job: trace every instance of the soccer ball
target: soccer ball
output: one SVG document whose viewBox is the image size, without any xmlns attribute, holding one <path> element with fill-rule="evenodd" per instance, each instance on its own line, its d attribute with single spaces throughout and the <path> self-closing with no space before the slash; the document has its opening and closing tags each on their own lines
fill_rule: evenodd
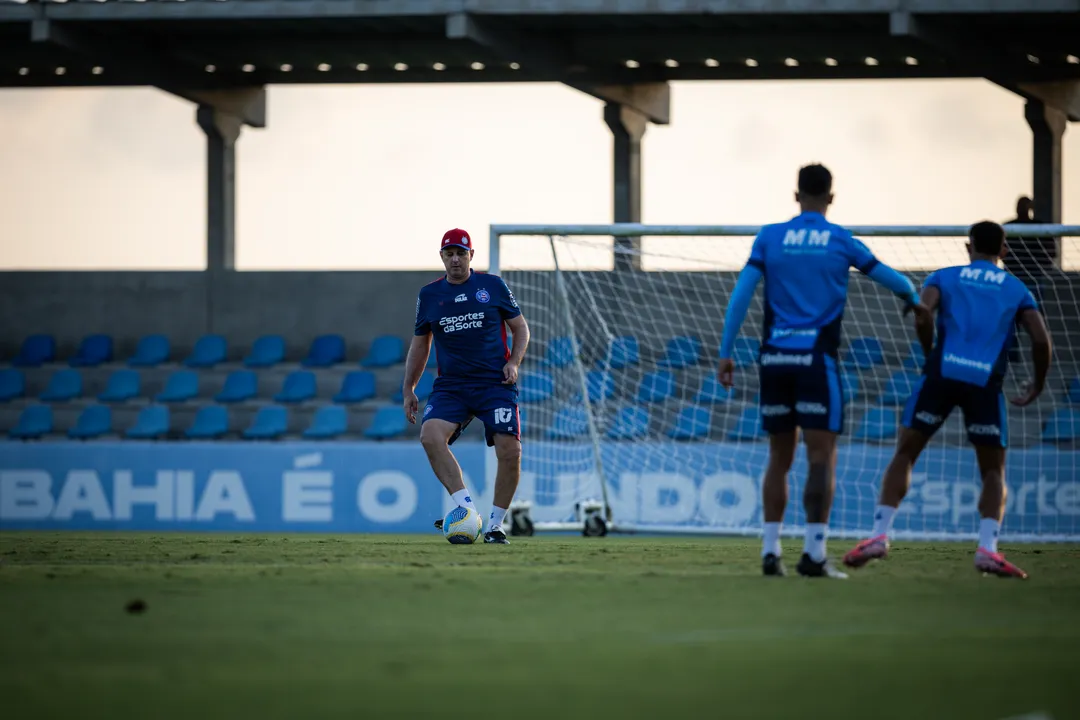
<svg viewBox="0 0 1080 720">
<path fill-rule="evenodd" d="M 452 509 L 445 517 L 443 524 L 443 534 L 451 544 L 471 544 L 477 541 L 481 535 L 482 529 L 482 518 L 476 510 L 460 507 Z"/>
</svg>

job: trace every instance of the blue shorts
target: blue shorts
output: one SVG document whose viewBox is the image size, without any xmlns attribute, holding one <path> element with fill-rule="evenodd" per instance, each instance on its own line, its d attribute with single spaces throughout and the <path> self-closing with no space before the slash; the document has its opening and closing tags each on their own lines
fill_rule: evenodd
<svg viewBox="0 0 1080 720">
<path fill-rule="evenodd" d="M 493 446 L 495 433 L 510 434 L 520 440 L 520 414 L 518 408 L 518 391 L 516 385 L 491 384 L 467 384 L 441 385 L 437 383 L 423 411 L 422 422 L 432 419 L 439 419 L 459 424 L 459 428 L 448 441 L 452 444 L 475 416 L 484 423 L 487 446 Z"/>
<path fill-rule="evenodd" d="M 905 406 L 901 422 L 904 427 L 919 431 L 931 437 L 943 424 L 953 409 L 958 407 L 962 410 L 968 438 L 972 444 L 1007 447 L 1007 413 L 1004 396 L 1000 388 L 995 386 L 982 387 L 959 381 L 924 375 L 919 380 Z"/>
<path fill-rule="evenodd" d="M 799 427 L 805 430 L 823 430 L 841 434 L 844 428 L 844 407 L 839 370 L 835 358 L 820 352 L 802 352 L 778 351 L 768 348 L 762 348 L 759 361 L 760 393 L 760 407 L 763 429 L 770 434 L 789 432 Z"/>
</svg>

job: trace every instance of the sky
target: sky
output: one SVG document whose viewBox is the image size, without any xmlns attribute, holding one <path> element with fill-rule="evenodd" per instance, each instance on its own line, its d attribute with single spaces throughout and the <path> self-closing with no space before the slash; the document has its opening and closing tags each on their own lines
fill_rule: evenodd
<svg viewBox="0 0 1080 720">
<path fill-rule="evenodd" d="M 558 84 L 448 84 L 430 85 L 271 86 L 267 129 L 244 128 L 237 150 L 237 265 L 240 270 L 439 269 L 438 243 L 446 228 L 465 227 L 477 242 L 476 267 L 487 267 L 488 225 L 510 223 L 611 223 L 611 136 L 602 120 L 602 102 Z M 1022 100 L 984 80 L 699 82 L 673 83 L 671 125 L 649 127 L 643 143 L 643 222 L 659 224 L 759 224 L 784 220 L 797 212 L 792 195 L 798 166 L 821 161 L 834 172 L 836 200 L 829 219 L 846 224 L 968 224 L 981 219 L 1006 220 L 1014 214 L 1016 197 L 1031 190 L 1031 133 L 1024 120 Z M 1 267 L 5 269 L 201 269 L 205 267 L 205 138 L 195 122 L 195 106 L 155 89 L 0 90 Z M 746 241 L 667 241 L 647 240 L 645 253 L 694 256 L 718 267 L 738 267 L 746 257 Z M 911 266 L 956 260 L 958 241 L 911 240 L 870 244 L 885 261 Z M 1080 223 L 1080 124 L 1071 124 L 1065 134 L 1064 223 Z M 527 242 L 504 241 L 504 265 L 529 265 Z M 1066 250 L 1066 267 L 1080 267 L 1080 247 L 1074 239 Z"/>
</svg>

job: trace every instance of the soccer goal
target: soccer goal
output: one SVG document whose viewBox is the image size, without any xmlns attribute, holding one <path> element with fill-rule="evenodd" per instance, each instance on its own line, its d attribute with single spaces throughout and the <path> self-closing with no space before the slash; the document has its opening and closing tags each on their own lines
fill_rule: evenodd
<svg viewBox="0 0 1080 720">
<path fill-rule="evenodd" d="M 760 485 L 769 447 L 759 417 L 757 358 L 762 322 L 760 286 L 736 346 L 736 386 L 730 394 L 715 381 L 718 351 L 727 301 L 759 228 L 755 226 L 654 226 L 623 224 L 600 226 L 491 226 L 491 271 L 502 275 L 514 292 L 533 332 L 520 382 L 524 451 L 522 480 L 513 512 L 518 530 L 579 530 L 595 536 L 609 532 L 658 532 L 757 535 L 761 527 Z M 1080 540 L 1080 226 L 1027 225 L 1022 235 L 1059 238 L 1059 267 L 1039 279 L 1041 304 L 1056 347 L 1046 391 L 1033 406 L 1008 410 L 1008 508 L 1002 535 L 1025 540 Z M 859 536 L 867 532 L 883 472 L 891 456 L 901 411 L 922 366 L 922 353 L 899 299 L 853 270 L 840 361 L 847 408 L 838 464 L 838 487 L 830 523 L 834 536 Z M 898 538 L 955 539 L 976 537 L 979 476 L 959 412 L 955 410 L 915 468 L 912 489 L 894 525 Z M 918 286 L 933 269 L 966 263 L 966 226 L 908 227 L 851 227 L 882 261 L 907 274 Z M 784 532 L 801 534 L 805 520 L 800 501 L 807 463 L 801 447 L 793 471 Z M 1006 396 L 1017 396 L 1032 372 L 1025 335 L 1006 380 Z"/>
</svg>

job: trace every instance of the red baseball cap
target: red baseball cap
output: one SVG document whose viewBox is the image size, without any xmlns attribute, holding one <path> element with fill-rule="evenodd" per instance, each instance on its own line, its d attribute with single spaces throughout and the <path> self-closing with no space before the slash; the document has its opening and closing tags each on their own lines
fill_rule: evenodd
<svg viewBox="0 0 1080 720">
<path fill-rule="evenodd" d="M 443 236 L 440 249 L 448 247 L 460 247 L 470 251 L 473 250 L 471 239 L 468 233 L 462 229 L 457 228 L 447 231 Z"/>
</svg>

